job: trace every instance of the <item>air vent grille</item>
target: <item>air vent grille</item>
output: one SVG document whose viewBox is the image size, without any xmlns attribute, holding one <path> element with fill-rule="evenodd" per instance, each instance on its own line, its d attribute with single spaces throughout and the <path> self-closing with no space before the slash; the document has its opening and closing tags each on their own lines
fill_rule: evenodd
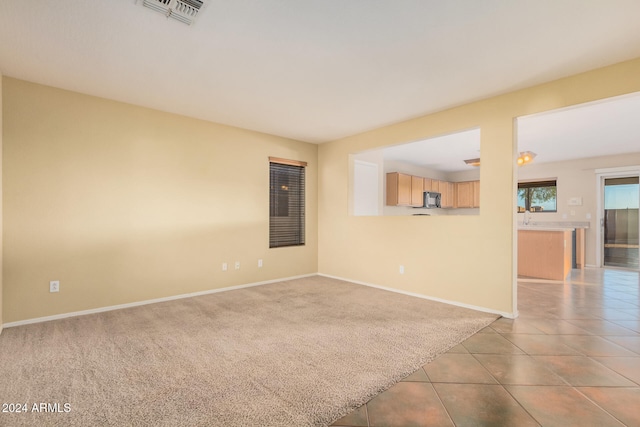
<svg viewBox="0 0 640 427">
<path fill-rule="evenodd" d="M 174 19 L 189 25 L 193 23 L 200 10 L 203 8 L 204 2 L 200 0 L 143 0 L 143 5 L 153 10 L 163 13 L 169 18 Z"/>
</svg>

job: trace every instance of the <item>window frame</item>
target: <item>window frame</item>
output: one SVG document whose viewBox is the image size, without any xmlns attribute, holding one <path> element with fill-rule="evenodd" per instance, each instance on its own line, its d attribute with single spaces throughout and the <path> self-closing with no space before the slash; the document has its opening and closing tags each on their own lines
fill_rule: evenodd
<svg viewBox="0 0 640 427">
<path fill-rule="evenodd" d="M 556 189 L 555 200 L 555 210 L 547 210 L 535 211 L 535 213 L 558 213 L 558 207 L 557 203 L 558 199 L 557 190 L 557 179 L 546 179 L 544 180 L 519 182 L 517 187 L 518 193 L 522 189 L 527 189 L 524 199 L 525 203 L 524 210 L 525 211 L 533 212 L 531 210 L 531 195 L 530 190 L 533 188 L 549 187 L 553 187 Z M 521 211 L 517 210 L 518 213 L 522 213 Z"/>
</svg>

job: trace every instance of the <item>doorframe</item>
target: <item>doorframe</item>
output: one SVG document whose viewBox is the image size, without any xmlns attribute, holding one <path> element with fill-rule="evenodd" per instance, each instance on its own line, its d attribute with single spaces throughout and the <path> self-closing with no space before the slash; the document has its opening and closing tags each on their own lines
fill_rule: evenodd
<svg viewBox="0 0 640 427">
<path fill-rule="evenodd" d="M 596 178 L 596 200 L 597 204 L 596 217 L 596 225 L 597 229 L 596 238 L 596 266 L 600 268 L 604 268 L 604 247 L 603 243 L 604 213 L 604 208 L 603 204 L 604 200 L 604 181 L 606 178 L 627 177 L 640 176 L 640 165 L 635 166 L 630 166 L 609 168 L 597 169 L 595 170 Z"/>
</svg>

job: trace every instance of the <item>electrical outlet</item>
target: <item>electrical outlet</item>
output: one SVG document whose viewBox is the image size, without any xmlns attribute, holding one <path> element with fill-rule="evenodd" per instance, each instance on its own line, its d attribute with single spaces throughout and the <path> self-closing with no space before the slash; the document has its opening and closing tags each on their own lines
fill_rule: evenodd
<svg viewBox="0 0 640 427">
<path fill-rule="evenodd" d="M 56 280 L 57 281 L 50 281 L 50 293 L 59 292 L 60 286 L 60 282 Z"/>
<path fill-rule="evenodd" d="M 228 265 L 226 262 L 222 264 L 222 271 L 227 271 L 228 269 Z"/>
<path fill-rule="evenodd" d="M 258 261 L 258 266 L 260 269 L 263 265 L 263 261 L 264 260 L 260 259 Z"/>
<path fill-rule="evenodd" d="M 404 265 L 400 265 L 399 268 L 399 272 L 400 274 L 404 274 L 405 270 L 405 269 Z"/>
<path fill-rule="evenodd" d="M 235 263 L 235 269 L 238 270 L 240 269 L 240 263 L 241 262 L 237 261 Z"/>
</svg>

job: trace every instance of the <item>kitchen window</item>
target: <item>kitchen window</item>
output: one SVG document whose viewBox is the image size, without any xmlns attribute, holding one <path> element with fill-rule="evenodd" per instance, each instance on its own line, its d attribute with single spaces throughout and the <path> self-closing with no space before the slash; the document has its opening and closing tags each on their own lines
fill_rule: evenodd
<svg viewBox="0 0 640 427">
<path fill-rule="evenodd" d="M 305 168 L 308 163 L 297 161 L 270 157 L 270 213 L 269 236 L 269 248 L 305 245 Z"/>
<path fill-rule="evenodd" d="M 521 213 L 527 210 L 530 212 L 557 212 L 557 185 L 556 180 L 544 180 L 546 181 L 524 182 L 518 183 L 518 212 Z"/>
</svg>

